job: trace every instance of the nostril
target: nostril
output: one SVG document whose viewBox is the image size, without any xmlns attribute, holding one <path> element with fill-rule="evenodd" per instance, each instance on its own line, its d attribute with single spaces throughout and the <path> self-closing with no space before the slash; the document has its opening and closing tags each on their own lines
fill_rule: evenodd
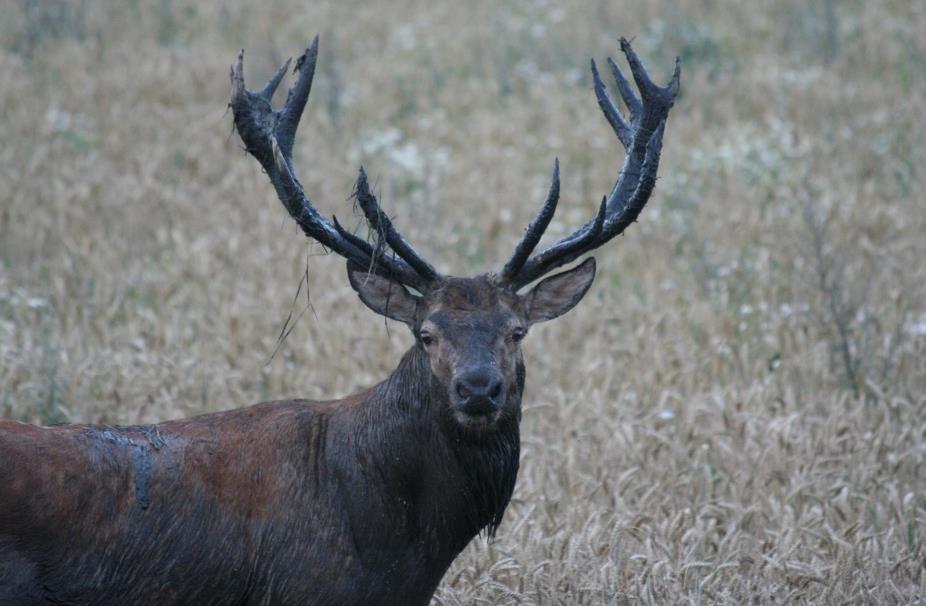
<svg viewBox="0 0 926 606">
<path fill-rule="evenodd" d="M 468 398 L 471 394 L 462 381 L 456 383 L 456 392 L 459 397 L 464 400 Z"/>
<path fill-rule="evenodd" d="M 501 394 L 502 388 L 501 382 L 497 382 L 492 388 L 489 394 L 489 396 L 493 401 L 498 399 Z"/>
</svg>

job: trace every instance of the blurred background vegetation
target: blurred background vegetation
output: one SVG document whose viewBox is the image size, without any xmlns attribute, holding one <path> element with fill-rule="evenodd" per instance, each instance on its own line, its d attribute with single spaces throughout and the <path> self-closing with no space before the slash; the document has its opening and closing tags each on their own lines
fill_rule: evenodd
<svg viewBox="0 0 926 606">
<path fill-rule="evenodd" d="M 683 59 L 682 93 L 668 124 L 660 182 L 640 222 L 598 254 L 600 275 L 590 297 L 567 318 L 535 330 L 525 345 L 528 367 L 522 471 L 514 501 L 495 542 L 475 541 L 446 577 L 436 603 L 902 602 L 926 595 L 926 267 L 926 37 L 926 4 L 904 0 L 642 1 L 387 2 L 10 0 L 0 10 L 0 416 L 30 422 L 147 423 L 284 397 L 337 397 L 385 378 L 411 340 L 406 331 L 368 313 L 348 287 L 341 259 L 326 256 L 291 224 L 254 161 L 245 157 L 230 124 L 227 70 L 242 46 L 252 87 L 320 33 L 319 69 L 295 153 L 301 181 L 321 209 L 361 225 L 348 200 L 359 163 L 366 165 L 384 206 L 409 238 L 446 273 L 469 276 L 501 264 L 545 194 L 553 157 L 562 160 L 563 198 L 549 237 L 558 237 L 591 216 L 620 164 L 619 146 L 597 109 L 587 68 L 589 57 L 618 56 L 618 36 L 630 37 L 656 79 L 667 80 L 676 53 Z M 285 342 L 278 338 L 289 315 L 297 321 Z"/>
</svg>

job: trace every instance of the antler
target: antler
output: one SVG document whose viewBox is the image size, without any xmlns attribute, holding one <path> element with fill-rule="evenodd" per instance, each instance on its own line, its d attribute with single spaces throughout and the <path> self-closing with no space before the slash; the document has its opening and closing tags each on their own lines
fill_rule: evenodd
<svg viewBox="0 0 926 606">
<path fill-rule="evenodd" d="M 553 216 L 558 201 L 559 187 L 558 160 L 554 168 L 553 183 L 546 201 L 537 216 L 529 225 L 521 241 L 500 274 L 500 279 L 516 290 L 540 277 L 555 268 L 563 265 L 600 246 L 621 233 L 636 220 L 647 201 L 655 185 L 666 119 L 679 90 L 680 76 L 680 59 L 676 59 L 675 71 L 668 86 L 660 87 L 654 83 L 628 41 L 621 37 L 620 44 L 630 66 L 632 75 L 640 94 L 638 98 L 619 67 L 608 57 L 608 63 L 622 98 L 628 109 L 629 120 L 622 115 L 609 95 L 593 59 L 591 65 L 596 97 L 605 116 L 627 153 L 616 182 L 609 195 L 603 199 L 596 218 L 537 254 L 530 256 Z"/>
<path fill-rule="evenodd" d="M 344 229 L 336 220 L 330 222 L 313 206 L 295 175 L 292 162 L 292 150 L 296 129 L 309 96 L 318 53 L 318 36 L 296 62 L 297 80 L 289 91 L 285 105 L 278 112 L 272 109 L 271 100 L 291 61 L 286 61 L 261 91 L 246 90 L 243 69 L 243 49 L 231 69 L 232 92 L 230 105 L 233 111 L 235 126 L 248 152 L 257 159 L 267 174 L 285 208 L 301 227 L 305 234 L 358 266 L 410 286 L 424 293 L 441 276 L 396 230 L 369 188 L 364 170 L 360 169 L 355 195 L 371 227 L 378 236 L 375 246 Z"/>
</svg>

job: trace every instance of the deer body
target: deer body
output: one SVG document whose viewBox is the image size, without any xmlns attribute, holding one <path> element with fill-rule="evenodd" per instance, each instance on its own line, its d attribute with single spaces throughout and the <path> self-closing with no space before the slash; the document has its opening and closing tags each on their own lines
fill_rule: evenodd
<svg viewBox="0 0 926 606">
<path fill-rule="evenodd" d="M 295 176 L 292 151 L 296 128 L 309 95 L 317 56 L 317 39 L 296 63 L 297 78 L 281 110 L 274 111 L 270 103 L 289 62 L 259 92 L 245 89 L 242 54 L 231 70 L 233 120 L 248 153 L 259 161 L 284 206 L 306 234 L 346 259 L 349 283 L 369 309 L 409 326 L 416 342 L 386 381 L 361 393 L 333 402 L 286 401 L 147 426 L 117 428 L 83 425 L 42 428 L 0 421 L 0 606 L 142 604 L 321 604 L 342 606 L 427 604 L 450 563 L 478 532 L 495 532 L 513 491 L 519 462 L 519 427 L 525 372 L 520 346 L 531 325 L 557 318 L 577 305 L 592 285 L 596 266 L 593 258 L 534 283 L 552 270 L 572 262 L 616 236 L 637 219 L 655 184 L 665 122 L 679 88 L 679 67 L 668 87 L 656 87 L 626 40 L 620 41 L 640 93 L 639 99 L 613 61 L 611 68 L 630 118 L 624 118 L 604 88 L 594 63 L 592 69 L 598 103 L 627 153 L 617 181 L 593 220 L 540 252 L 533 253 L 555 211 L 559 195 L 558 161 L 547 199 L 502 270 L 470 278 L 445 277 L 412 248 L 383 213 L 361 169 L 354 195 L 376 237 L 371 243 L 318 213 Z"/>
<path fill-rule="evenodd" d="M 115 428 L 81 425 L 41 428 L 10 422 L 0 424 L 0 604 L 427 604 L 446 568 L 477 532 L 499 520 L 513 488 L 518 465 L 518 427 L 516 417 L 486 440 L 467 441 L 440 417 L 444 406 L 434 400 L 423 353 L 414 347 L 387 381 L 345 400 L 321 403 L 302 401 L 275 402 L 151 426 Z"/>
</svg>

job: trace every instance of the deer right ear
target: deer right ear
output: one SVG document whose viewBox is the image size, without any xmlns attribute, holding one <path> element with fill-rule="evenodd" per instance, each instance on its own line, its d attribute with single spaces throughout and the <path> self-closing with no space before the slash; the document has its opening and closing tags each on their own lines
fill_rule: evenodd
<svg viewBox="0 0 926 606">
<path fill-rule="evenodd" d="M 532 324 L 553 319 L 565 313 L 574 307 L 584 297 L 594 280 L 596 268 L 595 258 L 591 257 L 576 267 L 544 279 L 525 296 L 528 314 L 528 322 Z"/>
<path fill-rule="evenodd" d="M 375 312 L 395 320 L 403 322 L 410 326 L 414 326 L 416 310 L 419 298 L 413 295 L 402 285 L 397 282 L 370 272 L 365 268 L 361 268 L 353 262 L 348 262 L 347 266 L 349 282 L 364 303 Z"/>
</svg>

